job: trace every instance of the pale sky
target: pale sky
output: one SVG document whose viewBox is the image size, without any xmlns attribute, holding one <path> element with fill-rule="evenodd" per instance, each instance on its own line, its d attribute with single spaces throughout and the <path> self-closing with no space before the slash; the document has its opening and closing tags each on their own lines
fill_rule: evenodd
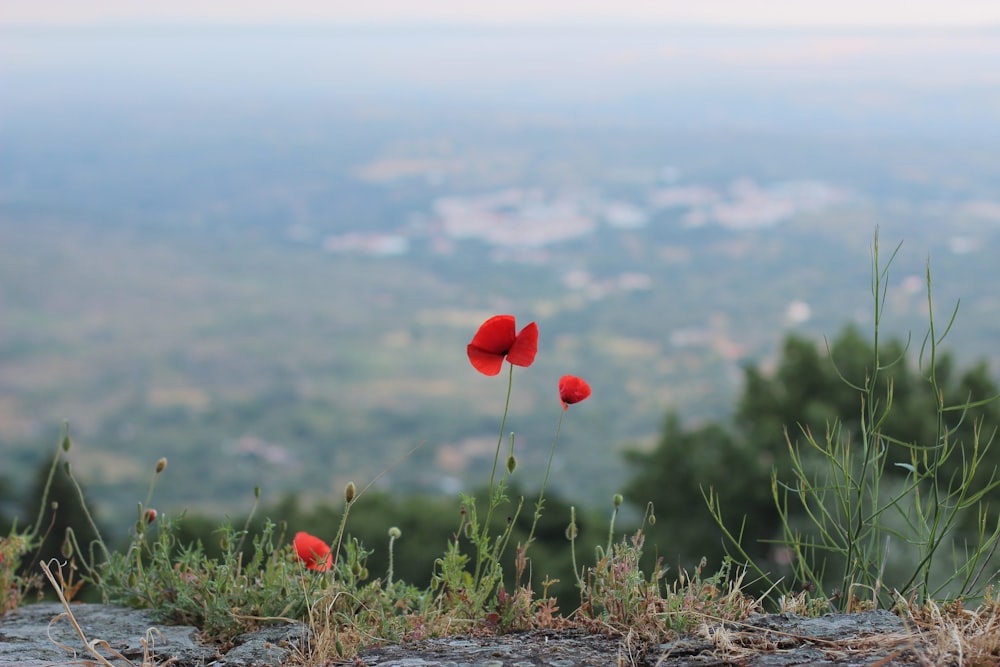
<svg viewBox="0 0 1000 667">
<path fill-rule="evenodd" d="M 316 23 L 432 23 L 451 22 L 492 24 L 515 23 L 571 23 L 635 22 L 742 26 L 911 27 L 1000 26 L 1000 0 L 773 0 L 546 0 L 506 0 L 497 3 L 484 0 L 247 0 L 0 0 L 0 24 L 44 23 L 51 24 L 124 23 Z"/>
</svg>

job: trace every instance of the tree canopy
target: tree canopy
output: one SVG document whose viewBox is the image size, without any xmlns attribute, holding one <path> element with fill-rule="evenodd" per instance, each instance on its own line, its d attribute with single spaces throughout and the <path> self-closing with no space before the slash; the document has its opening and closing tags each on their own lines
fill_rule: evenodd
<svg viewBox="0 0 1000 667">
<path fill-rule="evenodd" d="M 631 450 L 627 456 L 635 471 L 628 487 L 627 499 L 640 507 L 653 500 L 658 520 L 650 540 L 669 564 L 691 569 L 703 558 L 719 563 L 727 553 L 722 533 L 710 513 L 702 493 L 712 489 L 733 525 L 726 527 L 737 536 L 742 532 L 744 549 L 757 562 L 770 563 L 780 570 L 782 554 L 769 542 L 780 534 L 780 519 L 772 493 L 772 474 L 781 482 L 791 481 L 790 446 L 801 443 L 808 431 L 821 441 L 829 428 L 839 424 L 838 437 L 861 441 L 864 386 L 875 377 L 874 395 L 891 408 L 882 427 L 890 450 L 886 475 L 904 476 L 913 446 L 934 449 L 943 431 L 960 447 L 942 465 L 945 478 L 959 473 L 977 437 L 981 447 L 991 441 L 1000 420 L 1000 403 L 986 400 L 999 394 L 985 361 L 960 370 L 951 354 L 938 352 L 933 362 L 914 353 L 905 340 L 880 341 L 876 356 L 875 343 L 864 338 L 854 326 L 847 326 L 829 346 L 793 333 L 784 340 L 779 360 L 772 372 L 751 364 L 744 368 L 744 388 L 731 418 L 686 427 L 675 413 L 668 414 L 659 441 L 650 451 Z M 1000 447 L 989 448 L 975 484 L 985 487 L 1000 463 Z M 976 404 L 965 408 L 941 412 L 937 408 L 939 398 L 946 405 Z M 936 398 L 930 378 L 933 372 L 942 395 Z M 881 370 L 872 374 L 876 359 Z M 964 525 L 971 529 L 974 515 Z"/>
</svg>

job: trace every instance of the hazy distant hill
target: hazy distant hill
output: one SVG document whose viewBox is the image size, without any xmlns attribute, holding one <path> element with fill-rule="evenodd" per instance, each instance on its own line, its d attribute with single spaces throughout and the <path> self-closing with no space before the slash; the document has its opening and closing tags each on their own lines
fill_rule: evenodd
<svg viewBox="0 0 1000 667">
<path fill-rule="evenodd" d="M 284 491 L 335 494 L 348 478 L 363 484 L 416 446 L 420 448 L 378 482 L 399 491 L 468 489 L 486 481 L 506 386 L 503 378 L 482 378 L 466 362 L 464 347 L 483 318 L 503 311 L 540 324 L 538 363 L 516 372 L 511 421 L 525 478 L 536 482 L 560 412 L 555 381 L 566 372 L 587 377 L 594 397 L 573 409 L 563 429 L 554 487 L 589 504 L 613 493 L 624 481 L 621 446 L 651 437 L 670 407 L 691 420 L 722 414 L 739 388 L 741 364 L 767 359 L 788 329 L 833 337 L 848 320 L 870 325 L 869 248 L 876 224 L 887 247 L 905 241 L 892 274 L 888 329 L 923 335 L 923 263 L 931 257 L 939 313 L 963 299 L 952 343 L 963 357 L 997 357 L 996 251 L 1000 245 L 1000 132 L 982 104 L 998 91 L 983 73 L 1000 59 L 983 35 L 927 40 L 915 35 L 737 36 L 713 33 L 700 39 L 650 31 L 605 37 L 495 33 L 489 35 L 196 32 L 190 34 L 21 31 L 0 44 L 0 339 L 0 442 L 6 475 L 16 475 L 45 455 L 62 418 L 71 420 L 80 445 L 76 467 L 96 487 L 105 512 L 131 512 L 157 457 L 171 458 L 170 477 L 157 492 L 163 503 L 223 510 L 245 508 L 255 484 L 273 497 Z M 853 38 L 868 47 L 823 62 L 806 59 Z M 766 58 L 774 50 L 805 55 L 772 68 Z"/>
</svg>

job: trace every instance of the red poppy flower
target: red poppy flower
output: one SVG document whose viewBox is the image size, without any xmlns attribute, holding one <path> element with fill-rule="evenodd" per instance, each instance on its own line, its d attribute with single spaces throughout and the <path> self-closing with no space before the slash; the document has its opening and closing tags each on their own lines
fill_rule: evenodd
<svg viewBox="0 0 1000 667">
<path fill-rule="evenodd" d="M 559 383 L 559 391 L 564 410 L 567 409 L 570 404 L 574 404 L 584 400 L 591 395 L 591 389 L 587 382 L 577 376 L 569 375 L 565 375 L 560 378 Z"/>
<path fill-rule="evenodd" d="M 305 532 L 298 532 L 293 539 L 293 543 L 299 558 L 305 563 L 307 569 L 323 572 L 329 570 L 332 566 L 332 554 L 328 545 L 320 539 Z"/>
<path fill-rule="evenodd" d="M 144 511 L 144 519 L 147 524 L 154 522 L 156 519 L 158 514 L 156 509 L 151 508 Z"/>
<path fill-rule="evenodd" d="M 505 359 L 514 365 L 527 367 L 532 364 L 537 352 L 538 329 L 536 323 L 532 322 L 515 334 L 515 318 L 510 315 L 497 315 L 489 319 L 481 325 L 471 342 L 467 347 L 467 353 L 470 361 L 476 370 L 486 375 L 493 376 L 498 374 L 501 370 Z"/>
</svg>

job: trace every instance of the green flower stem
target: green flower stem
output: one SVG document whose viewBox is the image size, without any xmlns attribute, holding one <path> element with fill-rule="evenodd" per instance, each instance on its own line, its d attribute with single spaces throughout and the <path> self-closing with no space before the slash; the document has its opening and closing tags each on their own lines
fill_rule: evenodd
<svg viewBox="0 0 1000 667">
<path fill-rule="evenodd" d="M 619 510 L 617 503 L 614 507 L 610 522 L 606 550 L 606 552 L 610 554 L 614 540 L 614 530 L 617 517 Z"/>
<path fill-rule="evenodd" d="M 551 449 L 545 473 L 536 505 L 532 525 L 527 539 L 525 543 L 525 550 L 530 545 L 539 520 L 541 516 L 544 499 L 544 493 L 546 488 L 550 473 L 555 451 L 558 443 L 565 410 L 561 410 L 553 443 Z"/>
<path fill-rule="evenodd" d="M 474 571 L 473 581 L 478 585 L 483 564 L 489 559 L 499 560 L 500 552 L 489 549 L 488 535 L 493 514 L 500 501 L 499 494 L 495 492 L 495 476 L 503 443 L 506 424 L 512 392 L 513 376 L 513 365 L 509 364 L 508 384 L 503 414 L 489 484 L 489 490 L 490 498 L 486 517 L 482 525 L 482 531 L 479 537 L 479 551 Z"/>
<path fill-rule="evenodd" d="M 335 547 L 333 551 L 331 570 L 336 573 L 339 561 L 343 538 L 346 528 L 348 517 L 353 501 L 347 502 L 345 500 L 345 505 L 334 543 Z"/>
<path fill-rule="evenodd" d="M 63 446 L 63 442 L 69 437 L 69 427 L 68 423 L 64 423 L 46 480 L 39 505 L 39 512 L 34 526 L 30 534 L 33 538 L 38 536 L 47 506 L 52 483 L 56 470 L 61 459 L 60 450 Z"/>
<path fill-rule="evenodd" d="M 489 487 L 491 494 L 493 489 L 495 480 L 495 475 L 498 463 L 500 451 L 502 446 L 505 430 L 505 425 L 508 414 L 512 392 L 513 372 L 513 364 L 509 364 L 509 377 L 504 410 L 501 422 L 497 447 L 496 446 L 495 456 L 491 472 Z"/>
</svg>

